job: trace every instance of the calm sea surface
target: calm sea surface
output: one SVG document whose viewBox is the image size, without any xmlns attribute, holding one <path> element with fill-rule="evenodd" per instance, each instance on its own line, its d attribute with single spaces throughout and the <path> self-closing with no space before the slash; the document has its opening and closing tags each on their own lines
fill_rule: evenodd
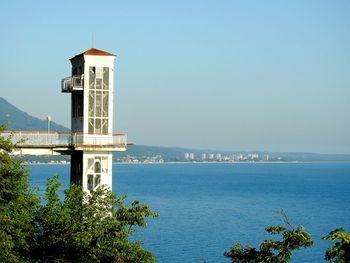
<svg viewBox="0 0 350 263">
<path fill-rule="evenodd" d="M 330 231 L 341 226 L 350 231 L 350 163 L 250 163 L 228 164 L 218 163 L 192 164 L 168 164 L 134 165 L 118 164 L 113 166 L 113 190 L 122 195 L 127 194 L 130 201 L 136 199 L 148 204 L 160 214 L 159 218 L 150 220 L 148 228 L 137 234 L 137 238 L 143 241 L 144 247 L 155 253 L 159 262 L 229 262 L 222 254 L 231 247 L 234 242 L 240 242 L 244 244 L 258 245 L 262 239 L 270 237 L 263 231 L 265 227 L 272 224 L 284 224 L 279 210 L 283 208 L 295 226 L 302 225 L 311 233 L 315 241 L 315 247 L 295 252 L 292 262 L 323 262 L 324 251 L 332 243 L 320 239 Z M 60 173 L 64 188 L 69 185 L 69 165 L 33 165 L 31 174 L 32 184 L 44 190 L 47 177 Z"/>
</svg>

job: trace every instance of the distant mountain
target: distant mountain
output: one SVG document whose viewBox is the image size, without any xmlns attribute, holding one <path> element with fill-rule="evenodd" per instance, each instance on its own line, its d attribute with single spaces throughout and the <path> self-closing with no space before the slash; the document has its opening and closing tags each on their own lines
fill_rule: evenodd
<svg viewBox="0 0 350 263">
<path fill-rule="evenodd" d="M 25 130 L 46 131 L 47 129 L 47 120 L 42 120 L 38 118 L 34 117 L 19 109 L 13 105 L 3 98 L 0 97 L 0 124 L 9 123 L 9 125 L 5 128 L 8 130 Z M 71 130 L 67 128 L 52 121 L 50 123 L 50 127 L 52 131 L 68 132 Z"/>
</svg>

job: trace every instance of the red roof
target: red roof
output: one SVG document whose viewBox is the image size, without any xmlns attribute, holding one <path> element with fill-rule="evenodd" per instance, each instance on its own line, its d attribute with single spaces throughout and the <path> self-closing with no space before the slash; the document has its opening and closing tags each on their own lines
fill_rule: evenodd
<svg viewBox="0 0 350 263">
<path fill-rule="evenodd" d="M 84 55 L 88 55 L 105 56 L 115 56 L 114 54 L 108 53 L 108 52 L 93 48 L 92 48 L 88 50 L 87 50 L 84 52 L 80 54 L 75 56 L 72 58 L 70 59 L 73 59 L 80 56 Z"/>
</svg>

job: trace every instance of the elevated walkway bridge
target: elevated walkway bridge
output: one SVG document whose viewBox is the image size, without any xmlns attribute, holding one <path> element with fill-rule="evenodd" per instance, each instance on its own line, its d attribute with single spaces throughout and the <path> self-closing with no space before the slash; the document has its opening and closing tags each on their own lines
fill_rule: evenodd
<svg viewBox="0 0 350 263">
<path fill-rule="evenodd" d="M 125 151 L 127 148 L 127 136 L 124 134 L 114 134 L 102 135 L 78 133 L 56 132 L 30 131 L 2 131 L 0 136 L 10 137 L 12 142 L 16 144 L 16 148 L 13 154 L 18 155 L 69 155 L 73 151 Z"/>
</svg>

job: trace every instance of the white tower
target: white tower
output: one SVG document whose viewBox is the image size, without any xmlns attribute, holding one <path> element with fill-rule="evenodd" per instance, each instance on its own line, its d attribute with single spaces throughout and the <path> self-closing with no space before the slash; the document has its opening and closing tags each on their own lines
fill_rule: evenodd
<svg viewBox="0 0 350 263">
<path fill-rule="evenodd" d="M 84 190 L 93 190 L 104 184 L 112 188 L 112 151 L 126 151 L 125 142 L 119 140 L 125 140 L 125 137 L 118 134 L 113 134 L 113 84 L 115 55 L 93 48 L 92 48 L 70 59 L 72 66 L 72 76 L 62 80 L 62 92 L 71 92 L 71 116 L 72 146 L 70 150 L 71 158 L 71 183 L 82 185 Z"/>
</svg>

